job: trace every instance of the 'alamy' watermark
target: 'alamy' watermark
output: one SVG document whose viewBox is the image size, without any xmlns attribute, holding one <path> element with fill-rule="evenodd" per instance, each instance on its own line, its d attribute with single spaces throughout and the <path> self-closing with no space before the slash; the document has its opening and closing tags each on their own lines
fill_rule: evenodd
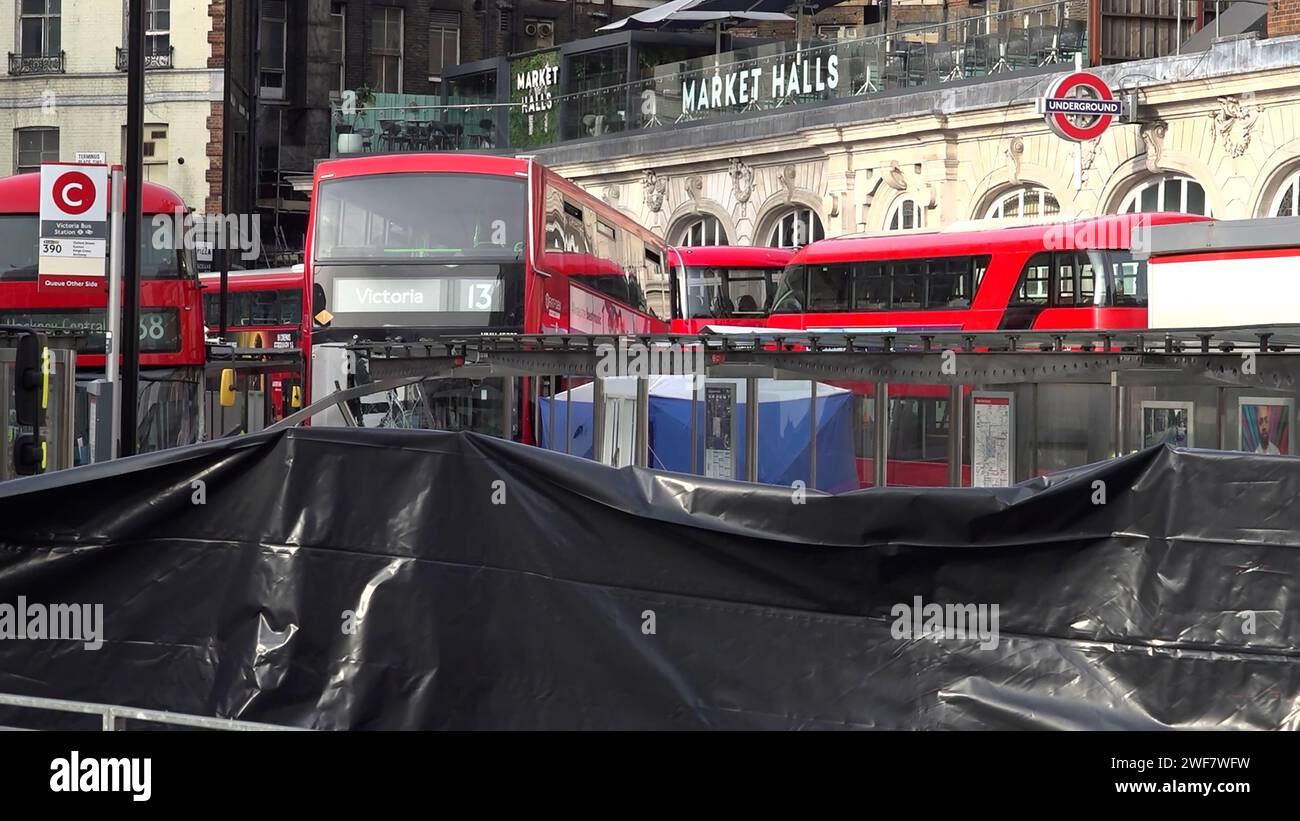
<svg viewBox="0 0 1300 821">
<path fill-rule="evenodd" d="M 103 604 L 54 604 L 28 603 L 25 596 L 19 596 L 16 604 L 0 603 L 0 640 L 55 640 L 82 641 L 86 650 L 99 650 L 103 644 Z"/>
<path fill-rule="evenodd" d="M 980 649 L 996 649 L 999 643 L 999 605 L 991 604 L 923 603 L 921 596 L 915 596 L 912 604 L 900 603 L 893 605 L 890 612 L 894 619 L 891 629 L 891 636 L 897 640 L 928 638 L 935 640 L 960 640 L 978 637 Z"/>
<path fill-rule="evenodd" d="M 178 209 L 172 213 L 155 214 L 151 219 L 153 231 L 151 239 L 154 250 L 193 250 L 208 254 L 213 250 L 237 251 L 243 260 L 256 259 L 261 253 L 260 232 L 260 218 L 255 214 L 216 214 L 194 215 Z"/>
<path fill-rule="evenodd" d="M 1044 226 L 1044 248 L 1050 251 L 1127 250 L 1149 251 L 1151 231 L 1144 216 L 1137 214 L 1130 214 L 1101 219 L 1068 220 Z"/>
<path fill-rule="evenodd" d="M 72 750 L 68 757 L 55 758 L 51 762 L 50 791 L 55 792 L 121 792 L 130 793 L 134 802 L 148 801 L 151 797 L 151 758 L 81 758 L 78 750 Z"/>
<path fill-rule="evenodd" d="M 701 378 L 705 373 L 705 352 L 703 346 L 666 344 L 648 345 L 637 341 L 620 338 L 616 344 L 603 343 L 597 346 L 596 376 L 601 378 L 622 377 L 632 377 L 647 378 L 653 376 L 682 375 Z"/>
</svg>

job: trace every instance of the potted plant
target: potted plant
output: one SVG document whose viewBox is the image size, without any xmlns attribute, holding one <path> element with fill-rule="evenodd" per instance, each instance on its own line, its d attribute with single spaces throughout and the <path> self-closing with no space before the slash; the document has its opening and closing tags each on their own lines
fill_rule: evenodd
<svg viewBox="0 0 1300 821">
<path fill-rule="evenodd" d="M 341 154 L 359 153 L 363 148 L 363 136 L 357 132 L 357 123 L 363 118 L 366 107 L 374 101 L 374 91 L 367 85 L 363 85 L 350 94 L 345 93 L 342 104 L 336 113 L 337 118 L 336 129 L 338 136 L 337 150 Z"/>
</svg>

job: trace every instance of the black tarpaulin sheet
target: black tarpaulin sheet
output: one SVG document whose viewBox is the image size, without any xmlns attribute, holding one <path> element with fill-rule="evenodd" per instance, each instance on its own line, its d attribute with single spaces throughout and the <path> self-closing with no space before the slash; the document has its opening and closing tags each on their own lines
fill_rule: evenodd
<svg viewBox="0 0 1300 821">
<path fill-rule="evenodd" d="M 477 435 L 354 429 L 297 429 L 205 444 L 0 485 L 0 603 L 103 603 L 103 648 L 65 640 L 0 640 L 0 691 L 322 728 L 1293 728 L 1298 724 L 1297 617 L 1292 597 L 1300 566 L 1300 459 L 1159 448 L 1008 489 L 887 489 L 796 500 L 793 490 L 605 466 Z M 898 608 L 932 604 L 998 606 L 996 646 L 970 625 L 963 637 L 950 621 L 918 624 Z"/>
</svg>

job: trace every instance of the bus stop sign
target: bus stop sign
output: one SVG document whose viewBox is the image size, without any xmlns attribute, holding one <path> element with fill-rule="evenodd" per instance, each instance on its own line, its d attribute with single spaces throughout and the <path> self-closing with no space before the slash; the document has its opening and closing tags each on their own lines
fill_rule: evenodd
<svg viewBox="0 0 1300 821">
<path fill-rule="evenodd" d="M 42 286 L 49 275 L 65 275 L 85 277 L 104 277 L 107 250 L 109 189 L 107 166 L 63 163 L 45 163 L 41 165 L 40 206 L 39 271 Z"/>
<path fill-rule="evenodd" d="M 1050 128 L 1061 138 L 1077 142 L 1098 138 L 1123 111 L 1123 103 L 1114 97 L 1109 87 L 1101 79 L 1090 73 L 1080 71 L 1064 75 L 1054 81 L 1040 102 L 1040 110 Z"/>
</svg>

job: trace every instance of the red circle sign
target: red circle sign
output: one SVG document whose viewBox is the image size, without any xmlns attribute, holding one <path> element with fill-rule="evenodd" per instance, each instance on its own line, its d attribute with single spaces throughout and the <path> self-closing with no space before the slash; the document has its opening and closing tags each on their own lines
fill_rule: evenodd
<svg viewBox="0 0 1300 821">
<path fill-rule="evenodd" d="M 1045 117 L 1048 124 L 1057 135 L 1065 139 L 1081 142 L 1099 137 L 1110 125 L 1119 111 L 1119 101 L 1115 100 L 1109 87 L 1099 78 L 1087 72 L 1075 72 L 1061 77 L 1055 81 L 1049 89 L 1043 102 Z"/>
<path fill-rule="evenodd" d="M 52 195 L 56 207 L 62 212 L 70 216 L 77 216 L 85 213 L 94 205 L 96 197 L 95 184 L 88 175 L 79 171 L 70 171 L 57 177 L 53 185 Z"/>
</svg>

